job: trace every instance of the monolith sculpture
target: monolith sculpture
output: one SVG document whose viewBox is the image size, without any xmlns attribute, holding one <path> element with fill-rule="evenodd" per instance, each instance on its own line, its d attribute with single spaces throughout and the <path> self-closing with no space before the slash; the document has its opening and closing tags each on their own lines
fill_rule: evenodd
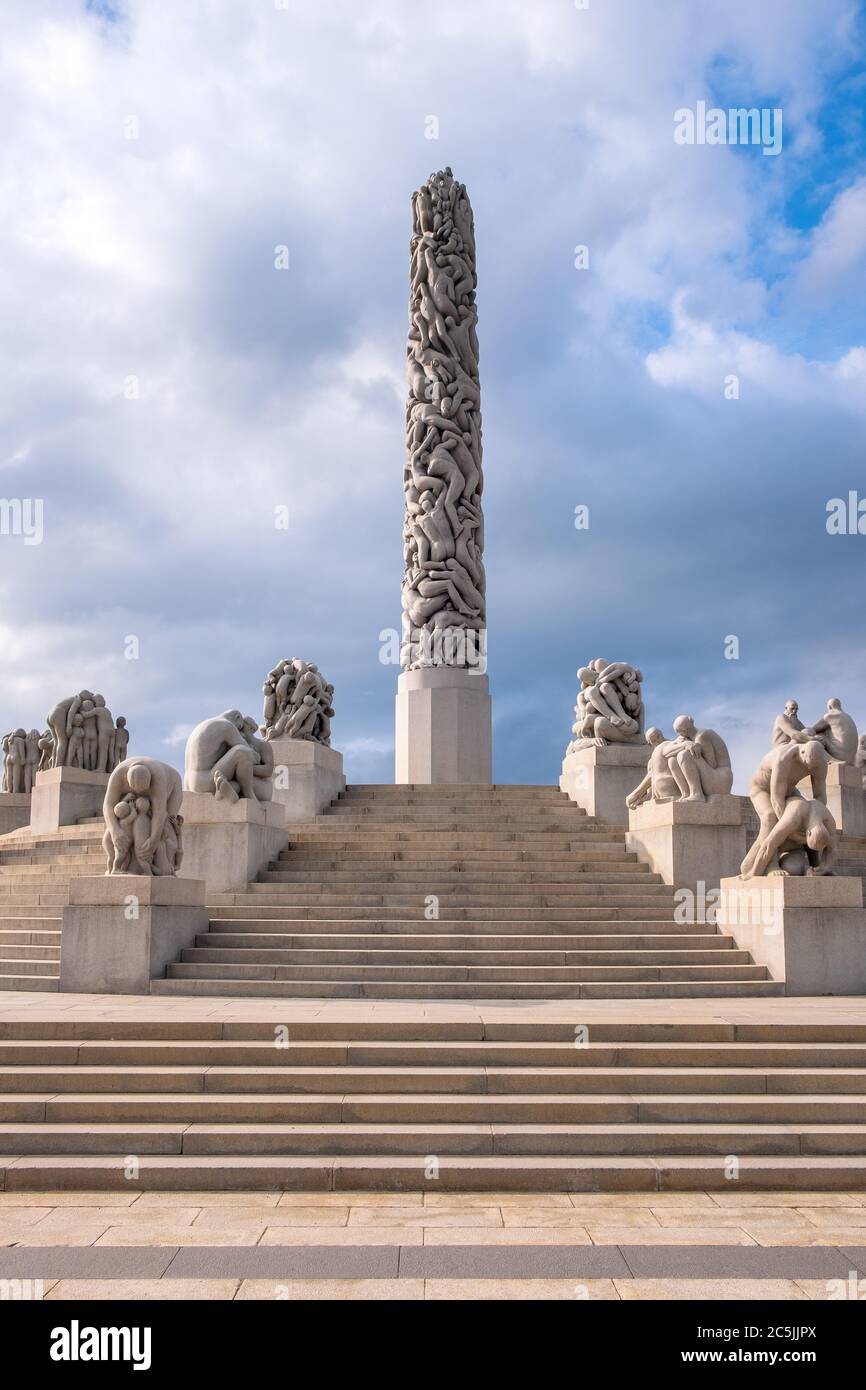
<svg viewBox="0 0 866 1390">
<path fill-rule="evenodd" d="M 413 196 L 408 349 L 407 460 L 405 469 L 404 572 L 402 591 L 403 625 L 396 714 L 396 781 L 419 783 L 490 783 L 492 776 L 491 708 L 486 667 L 486 612 L 483 549 L 481 416 L 478 359 L 474 219 L 466 190 L 448 168 L 432 175 Z"/>
</svg>

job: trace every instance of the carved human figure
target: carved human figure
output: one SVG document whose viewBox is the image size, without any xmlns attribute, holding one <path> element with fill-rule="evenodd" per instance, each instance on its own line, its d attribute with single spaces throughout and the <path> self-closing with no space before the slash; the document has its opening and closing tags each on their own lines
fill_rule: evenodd
<svg viewBox="0 0 866 1390">
<path fill-rule="evenodd" d="M 39 739 L 40 758 L 37 770 L 41 772 L 47 770 L 52 766 L 54 753 L 54 737 L 49 728 L 44 730 Z"/>
<path fill-rule="evenodd" d="M 109 749 L 109 771 L 113 770 L 118 764 L 126 759 L 129 740 L 129 735 L 125 716 L 119 716 L 114 727 Z"/>
<path fill-rule="evenodd" d="M 680 715 L 674 721 L 673 726 L 677 737 L 670 746 L 667 753 L 669 768 L 680 789 L 681 799 L 687 801 L 702 801 L 730 793 L 733 782 L 733 775 L 728 749 L 720 735 L 711 729 L 697 729 L 692 716 Z"/>
<path fill-rule="evenodd" d="M 18 728 L 9 735 L 9 759 L 8 763 L 10 781 L 9 790 L 16 793 L 21 793 L 25 791 L 25 786 L 27 767 L 27 734 L 25 729 Z"/>
<path fill-rule="evenodd" d="M 106 829 L 103 841 L 108 862 L 107 874 L 125 872 L 149 875 L 170 875 L 176 872 L 175 856 L 177 837 L 177 820 L 180 814 L 183 791 L 180 774 L 167 764 L 148 756 L 125 759 L 109 776 L 103 807 Z"/>
<path fill-rule="evenodd" d="M 603 659 L 595 659 L 576 673 L 581 684 L 575 708 L 576 719 L 572 731 L 576 737 L 568 747 L 568 753 L 584 747 L 599 747 L 612 743 L 636 743 L 642 741 L 644 712 L 641 691 L 642 673 L 636 668 L 624 662 L 610 663 Z"/>
<path fill-rule="evenodd" d="M 866 790 L 866 734 L 859 736 L 858 745 L 858 749 L 855 758 L 855 766 L 863 772 L 863 780 L 864 790 Z"/>
<path fill-rule="evenodd" d="M 821 875 L 829 873 L 837 851 L 836 825 L 832 814 L 821 801 L 794 794 L 787 801 L 778 821 L 764 837 L 759 836 L 750 849 L 741 867 L 741 877 L 746 879 L 756 876 L 781 874 L 790 876 Z"/>
<path fill-rule="evenodd" d="M 241 798 L 265 801 L 272 799 L 273 787 L 271 779 L 255 772 L 256 767 L 261 765 L 261 757 L 251 744 L 245 730 L 245 718 L 235 709 L 201 722 L 191 733 L 186 745 L 184 783 L 188 790 L 201 793 L 213 793 L 217 798 L 233 802 Z"/>
<path fill-rule="evenodd" d="M 657 727 L 651 726 L 646 732 L 646 741 L 652 748 L 645 777 L 625 800 L 629 809 L 634 809 L 646 801 L 651 799 L 656 802 L 666 802 L 679 799 L 681 794 L 680 786 L 671 773 L 668 758 L 672 744 Z"/>
<path fill-rule="evenodd" d="M 25 762 L 24 791 L 29 795 L 32 791 L 36 773 L 40 762 L 40 735 L 38 729 L 32 729 L 26 734 L 25 745 Z"/>
<path fill-rule="evenodd" d="M 837 698 L 830 698 L 827 703 L 826 714 L 813 725 L 814 735 L 823 745 L 833 761 L 855 765 L 859 742 L 857 726 L 853 718 L 842 708 L 841 701 Z"/>
<path fill-rule="evenodd" d="M 775 747 L 764 757 L 753 775 L 749 787 L 749 795 L 760 822 L 758 835 L 743 863 L 744 868 L 757 860 L 757 849 L 765 843 L 782 820 L 789 800 L 806 800 L 799 790 L 799 784 L 809 779 L 814 800 L 826 807 L 826 781 L 830 758 L 822 744 L 813 738 L 805 743 L 792 742 Z"/>
<path fill-rule="evenodd" d="M 72 734 L 75 717 L 79 712 L 83 701 L 94 701 L 93 693 L 84 689 L 76 695 L 71 696 L 57 703 L 48 714 L 46 722 L 54 738 L 54 767 L 69 765 L 68 752 L 69 741 Z"/>
<path fill-rule="evenodd" d="M 773 726 L 772 735 L 772 746 L 782 746 L 791 742 L 808 742 L 809 734 L 799 717 L 799 706 L 797 700 L 789 700 L 785 705 L 783 712 L 777 716 Z"/>
<path fill-rule="evenodd" d="M 84 723 L 84 714 L 76 713 L 72 718 L 67 743 L 66 763 L 69 767 L 83 769 L 85 768 L 85 749 L 86 737 Z"/>
</svg>

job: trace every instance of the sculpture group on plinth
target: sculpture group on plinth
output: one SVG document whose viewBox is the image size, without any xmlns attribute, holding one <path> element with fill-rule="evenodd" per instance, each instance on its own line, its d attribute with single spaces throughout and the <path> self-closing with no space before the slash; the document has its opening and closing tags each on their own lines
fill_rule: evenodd
<svg viewBox="0 0 866 1390">
<path fill-rule="evenodd" d="M 184 786 L 190 791 L 198 793 L 212 793 L 216 799 L 232 803 L 244 798 L 260 802 L 271 802 L 273 795 L 274 752 L 267 741 L 257 737 L 258 725 L 254 719 L 234 709 L 201 722 L 194 728 L 187 741 L 185 752 Z"/>
<path fill-rule="evenodd" d="M 797 700 L 791 700 L 786 703 L 784 710 L 775 720 L 772 733 L 773 746 L 777 747 L 792 743 L 804 744 L 812 740 L 819 741 L 832 761 L 855 766 L 861 742 L 855 721 L 843 708 L 838 697 L 827 700 L 826 712 L 811 726 L 805 726 L 799 718 L 799 706 Z"/>
<path fill-rule="evenodd" d="M 43 752 L 39 770 L 66 767 L 107 774 L 126 758 L 129 740 L 125 717 L 121 716 L 115 721 L 102 695 L 83 690 L 60 701 L 48 713 L 46 733 L 41 737 L 39 745 Z"/>
<path fill-rule="evenodd" d="M 603 747 L 613 743 L 637 744 L 643 741 L 644 709 L 641 688 L 642 672 L 624 661 L 611 663 L 603 659 L 595 659 L 577 671 L 580 687 L 575 708 L 574 738 L 568 747 L 566 755 L 586 747 Z"/>
<path fill-rule="evenodd" d="M 103 808 L 106 829 L 102 840 L 108 866 L 105 874 L 125 874 L 171 876 L 177 875 L 183 857 L 181 804 L 182 800 L 182 785 L 179 773 L 169 765 L 148 756 L 126 759 L 114 769 L 109 778 Z"/>
<path fill-rule="evenodd" d="M 335 712 L 333 706 L 334 686 L 325 681 L 317 666 L 299 658 L 281 660 L 268 674 L 263 686 L 264 704 L 261 731 L 266 739 L 288 738 L 312 741 L 330 746 L 331 722 Z"/>
<path fill-rule="evenodd" d="M 827 774 L 831 759 L 824 744 L 815 739 L 778 743 L 763 759 L 750 780 L 749 795 L 760 822 L 759 831 L 741 866 L 741 878 L 782 875 L 792 876 L 819 875 L 829 873 L 837 851 L 837 826 L 826 804 Z M 798 787 L 805 781 L 809 782 L 813 796 L 804 798 Z"/>
<path fill-rule="evenodd" d="M 3 793 L 18 793 L 29 794 L 32 790 L 36 772 L 50 765 L 50 750 L 52 743 L 48 735 L 48 747 L 44 746 L 46 737 L 36 729 L 27 730 L 19 728 L 3 736 L 0 742 L 3 756 L 2 789 Z"/>
<path fill-rule="evenodd" d="M 692 716 L 680 715 L 672 722 L 676 737 L 667 740 L 656 726 L 647 730 L 646 741 L 652 748 L 646 775 L 625 801 L 630 810 L 649 800 L 659 803 L 672 801 L 705 802 L 730 794 L 733 783 L 733 773 L 728 748 L 721 736 L 713 729 L 698 729 Z"/>
<path fill-rule="evenodd" d="M 433 174 L 413 197 L 413 232 L 410 250 L 410 290 L 408 347 L 407 462 L 404 474 L 405 492 L 402 667 L 410 669 L 432 665 L 477 666 L 484 650 L 485 610 L 485 577 L 483 561 L 482 456 L 473 214 L 465 188 L 448 169 Z"/>
</svg>

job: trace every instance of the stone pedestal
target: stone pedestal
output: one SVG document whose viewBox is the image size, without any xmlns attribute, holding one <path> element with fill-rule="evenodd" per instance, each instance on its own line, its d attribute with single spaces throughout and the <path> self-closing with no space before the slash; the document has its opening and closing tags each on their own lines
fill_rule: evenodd
<svg viewBox="0 0 866 1390">
<path fill-rule="evenodd" d="M 863 787 L 863 769 L 835 762 L 829 766 L 827 778 L 827 806 L 833 815 L 840 832 L 853 837 L 866 837 L 866 792 Z"/>
<path fill-rule="evenodd" d="M 747 829 L 741 797 L 724 795 L 705 802 L 674 801 L 658 803 L 649 801 L 628 813 L 627 848 L 634 852 L 669 884 L 694 890 L 702 881 L 707 890 L 719 888 L 721 879 L 738 873 L 747 849 Z"/>
<path fill-rule="evenodd" d="M 567 755 L 563 762 L 558 786 L 590 815 L 610 824 L 627 826 L 630 820 L 625 798 L 637 787 L 644 777 L 651 749 L 646 743 L 583 748 Z"/>
<path fill-rule="evenodd" d="M 61 948 L 60 985 L 61 992 L 148 994 L 151 979 L 164 977 L 166 965 L 176 960 L 182 950 L 193 945 L 197 935 L 208 929 L 204 882 L 178 878 L 143 875 L 110 875 L 71 879 L 69 905 L 63 909 Z"/>
<path fill-rule="evenodd" d="M 862 882 L 859 878 L 835 876 L 775 876 L 748 878 L 723 877 L 717 923 L 720 929 L 734 936 L 738 947 L 750 951 L 756 963 L 765 965 L 773 979 L 785 982 L 785 995 L 861 995 L 866 993 L 866 910 L 863 906 Z"/>
<path fill-rule="evenodd" d="M 270 741 L 274 757 L 274 802 L 284 807 L 287 821 L 307 819 L 318 815 L 345 791 L 346 781 L 343 771 L 343 756 L 337 750 L 316 742 L 286 738 L 277 738 Z"/>
<path fill-rule="evenodd" d="M 49 833 L 64 825 L 73 824 L 84 819 L 101 816 L 109 775 L 75 768 L 61 767 L 36 773 L 31 802 L 30 828 L 34 833 Z"/>
<path fill-rule="evenodd" d="M 285 808 L 277 802 L 264 803 L 244 798 L 231 804 L 208 793 L 195 793 L 184 790 L 182 806 L 184 853 L 180 873 L 184 879 L 204 880 L 211 891 L 242 891 L 288 845 Z"/>
<path fill-rule="evenodd" d="M 31 818 L 31 793 L 0 793 L 0 835 L 4 835 L 18 829 L 29 825 Z"/>
<path fill-rule="evenodd" d="M 399 677 L 396 701 L 396 755 L 395 780 L 397 784 L 471 784 L 490 785 L 492 781 L 492 714 L 488 676 L 483 673 L 452 667 L 431 667 L 403 672 Z"/>
</svg>

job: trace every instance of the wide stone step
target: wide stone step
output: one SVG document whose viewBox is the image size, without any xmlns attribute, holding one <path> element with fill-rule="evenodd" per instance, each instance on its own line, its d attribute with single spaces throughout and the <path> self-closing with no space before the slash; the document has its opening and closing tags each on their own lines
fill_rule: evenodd
<svg viewBox="0 0 866 1390">
<path fill-rule="evenodd" d="M 651 903 L 657 900 L 673 900 L 666 885 L 651 882 L 632 885 L 601 885 L 597 884 L 563 885 L 562 890 L 497 889 L 492 886 L 468 884 L 459 890 L 435 892 L 432 888 L 412 891 L 392 887 L 391 891 L 348 890 L 344 892 L 302 884 L 284 884 L 267 873 L 261 881 L 250 885 L 251 894 L 262 893 L 289 906 L 314 905 L 321 907 L 385 907 L 426 910 L 432 893 L 438 900 L 438 910 L 446 916 L 452 907 L 468 905 L 492 908 L 499 906 L 537 908 L 580 906 L 587 902 L 600 904 Z"/>
<path fill-rule="evenodd" d="M 43 975 L 56 976 L 59 970 L 59 952 L 52 951 L 47 958 L 39 954 L 39 948 L 19 947 L 15 956 L 0 958 L 0 981 L 9 976 L 29 975 L 35 977 Z"/>
<path fill-rule="evenodd" d="M 166 978 L 151 981 L 151 995 L 216 996 L 245 998 L 402 1000 L 408 1002 L 422 1002 L 426 1000 L 450 1000 L 532 1002 L 547 1000 L 728 998 L 739 997 L 757 998 L 782 995 L 784 983 L 770 980 L 737 982 L 708 979 L 684 982 L 637 983 L 633 982 L 568 984 L 522 983 L 498 984 L 449 982 L 401 983 L 386 981 L 339 983 L 321 979 L 307 982 L 234 979 Z"/>
<path fill-rule="evenodd" d="M 25 946 L 56 946 L 59 951 L 61 933 L 59 929 L 53 929 L 47 930 L 23 928 L 5 929 L 0 927 L 0 947 Z"/>
<path fill-rule="evenodd" d="M 260 881 L 283 883 L 312 892 L 357 889 L 364 892 L 385 893 L 397 890 L 439 894 L 470 892 L 487 894 L 519 890 L 540 891 L 542 886 L 558 892 L 587 885 L 642 885 L 656 882 L 647 865 L 619 865 L 615 867 L 563 867 L 552 873 L 516 869 L 497 871 L 490 870 L 462 871 L 431 878 L 429 872 L 410 870 L 374 871 L 346 868 L 341 872 L 328 873 L 320 867 L 303 870 L 280 864 L 279 868 L 272 867 L 260 874 Z"/>
<path fill-rule="evenodd" d="M 50 960 L 58 963 L 60 956 L 60 943 L 58 934 L 58 940 L 52 944 L 38 944 L 30 942 L 5 943 L 0 935 L 0 962 L 7 962 L 17 960 Z"/>
<path fill-rule="evenodd" d="M 750 1068 L 748 1087 L 752 1092 L 764 1086 L 766 1070 L 855 1069 L 866 1075 L 866 1043 L 836 1042 L 832 1040 L 752 1042 L 649 1039 L 625 1041 L 617 1038 L 576 1045 L 573 1035 L 559 1039 L 396 1039 L 339 1037 L 296 1039 L 292 1035 L 285 1045 L 277 1045 L 275 1026 L 259 1025 L 259 1038 L 168 1037 L 14 1038 L 0 1040 L 0 1066 L 139 1068 L 143 1066 L 222 1067 L 352 1067 L 400 1069 L 432 1068 L 442 1080 L 442 1090 L 449 1090 L 447 1067 L 468 1069 L 480 1084 L 487 1069 L 530 1067 L 547 1077 L 553 1068 L 574 1074 L 604 1068 L 608 1090 L 623 1073 L 616 1068 L 638 1069 L 642 1079 L 651 1068 L 653 1085 L 664 1084 L 664 1069 L 673 1069 L 672 1087 L 700 1090 L 706 1069 Z M 700 1069 L 689 1083 L 687 1068 Z M 546 1078 L 542 1083 L 548 1091 L 556 1084 Z M 643 1079 L 639 1083 L 645 1089 L 650 1083 Z"/>
<path fill-rule="evenodd" d="M 427 1155 L 435 1143 L 436 1156 L 483 1155 L 555 1155 L 590 1156 L 741 1154 L 775 1156 L 866 1154 L 866 1126 L 805 1124 L 791 1126 L 719 1124 L 629 1124 L 599 1125 L 442 1124 L 432 1129 L 424 1124 L 256 1124 L 162 1123 L 104 1123 L 94 1126 L 78 1123 L 0 1123 L 0 1147 L 8 1155 L 35 1154 L 116 1155 L 119 1166 L 128 1153 L 206 1155 Z"/>
<path fill-rule="evenodd" d="M 210 930 L 228 930 L 272 932 L 307 936 L 321 934 L 429 935 L 433 926 L 438 935 L 484 937 L 492 933 L 501 936 L 530 937 L 551 935 L 584 936 L 657 935 L 686 937 L 703 934 L 707 929 L 700 924 L 678 922 L 666 919 L 667 914 L 659 909 L 637 917 L 626 910 L 613 920 L 603 909 L 584 909 L 577 920 L 549 922 L 538 920 L 431 921 L 416 919 L 345 918 L 317 919 L 291 917 L 283 907 L 241 903 L 209 906 Z"/>
<path fill-rule="evenodd" d="M 417 1155 L 376 1156 L 302 1155 L 286 1153 L 278 1155 L 236 1155 L 228 1163 L 223 1155 L 142 1155 L 135 1181 L 131 1181 L 116 1155 L 30 1155 L 12 1159 L 5 1171 L 6 1191 L 88 1190 L 93 1191 L 275 1191 L 418 1191 L 430 1186 Z M 656 1155 L 648 1156 L 562 1155 L 455 1155 L 438 1167 L 437 1189 L 441 1191 L 581 1191 L 585 1192 L 731 1190 L 727 1166 L 715 1155 Z M 738 1190 L 851 1191 L 866 1185 L 866 1160 L 859 1156 L 815 1155 L 787 1156 L 744 1155 L 739 1163 Z"/>
<path fill-rule="evenodd" d="M 541 873 L 562 871 L 564 867 L 580 873 L 585 867 L 614 868 L 638 863 L 635 855 L 625 850 L 623 844 L 593 845 L 584 855 L 566 851 L 548 852 L 496 848 L 482 849 L 455 854 L 436 855 L 437 871 L 443 873 L 481 871 L 498 875 L 500 871 L 511 873 L 524 870 Z M 430 872 L 430 856 L 398 850 L 386 850 L 374 855 L 360 848 L 349 856 L 333 854 L 329 848 L 312 851 L 298 847 L 288 847 L 273 861 L 275 865 L 325 872 L 371 871 Z"/>
<path fill-rule="evenodd" d="M 55 975 L 27 973 L 10 974 L 0 973 L 0 992 L 7 991 L 40 992 L 56 992 L 59 988 L 59 970 L 55 967 L 56 971 Z M 23 971 L 29 971 L 30 967 L 26 963 L 19 968 Z"/>
<path fill-rule="evenodd" d="M 408 938 L 402 933 L 323 933 L 293 934 L 276 930 L 257 931 L 258 923 L 231 923 L 213 921 L 207 934 L 199 935 L 194 945 L 213 948 L 303 951 L 307 958 L 318 958 L 319 951 L 335 955 L 344 951 L 375 952 L 412 952 L 461 954 L 470 952 L 486 959 L 489 954 L 528 955 L 542 963 L 541 955 L 602 952 L 620 955 L 627 952 L 689 952 L 690 961 L 697 952 L 702 960 L 706 952 L 730 954 L 736 949 L 734 937 L 717 934 L 688 936 L 684 934 L 602 935 L 505 935 L 492 933 L 416 934 Z"/>
<path fill-rule="evenodd" d="M 205 1122 L 225 1124 L 314 1123 L 423 1124 L 434 1128 L 443 1123 L 564 1125 L 587 1124 L 597 1125 L 673 1123 L 682 1124 L 865 1124 L 866 1097 L 859 1095 L 755 1095 L 742 1091 L 736 1094 L 574 1093 L 569 1092 L 496 1094 L 453 1091 L 446 1093 L 378 1089 L 369 1093 L 325 1090 L 276 1095 L 266 1087 L 240 1095 L 147 1094 L 130 1090 L 128 1094 L 71 1093 L 42 1101 L 46 1123 L 174 1123 Z M 4 1123 L 39 1122 L 6 1118 L 9 1108 L 2 1100 L 0 1110 Z M 39 1102 L 22 1097 L 18 1109 L 25 1112 Z"/>
<path fill-rule="evenodd" d="M 389 967 L 441 966 L 530 967 L 678 966 L 683 964 L 683 952 L 675 948 L 609 951 L 601 949 L 571 950 L 456 949 L 367 948 L 316 949 L 306 945 L 296 948 L 273 944 L 261 946 L 239 939 L 235 943 L 203 934 L 196 938 L 195 946 L 182 950 L 182 962 L 227 964 L 322 965 L 373 969 L 378 965 Z M 709 965 L 750 965 L 752 961 L 749 951 L 730 948 L 688 951 L 687 962 L 691 969 Z"/>
<path fill-rule="evenodd" d="M 506 985 L 629 981 L 633 982 L 686 981 L 703 978 L 727 981 L 763 980 L 767 978 L 766 966 L 752 964 L 684 964 L 628 965 L 620 963 L 597 966 L 583 963 L 575 966 L 465 965 L 385 964 L 248 964 L 248 953 L 239 952 L 240 960 L 233 960 L 231 952 L 209 951 L 217 960 L 203 959 L 200 950 L 183 951 L 183 959 L 167 966 L 167 978 L 226 978 L 302 981 L 310 979 L 417 983 L 438 982 L 474 982 Z"/>
<path fill-rule="evenodd" d="M 671 909 L 667 902 L 655 907 L 641 901 L 626 902 L 619 906 L 605 902 L 596 906 L 573 906 L 561 907 L 481 905 L 449 906 L 440 905 L 437 927 L 446 921 L 458 923 L 475 922 L 573 922 L 577 923 L 618 918 L 622 920 L 669 920 Z M 406 920 L 406 907 L 377 905 L 342 907 L 331 904 L 289 904 L 279 899 L 270 903 L 265 899 L 254 905 L 255 899 L 242 898 L 240 902 L 229 904 L 235 912 L 247 905 L 250 915 L 279 915 L 283 920 L 336 921 L 380 921 L 394 922 Z M 424 919 L 424 906 L 422 901 L 418 906 L 418 917 L 410 920 L 424 920 L 429 930 L 429 919 Z M 216 900 L 214 907 L 225 906 L 222 902 Z"/>
</svg>

